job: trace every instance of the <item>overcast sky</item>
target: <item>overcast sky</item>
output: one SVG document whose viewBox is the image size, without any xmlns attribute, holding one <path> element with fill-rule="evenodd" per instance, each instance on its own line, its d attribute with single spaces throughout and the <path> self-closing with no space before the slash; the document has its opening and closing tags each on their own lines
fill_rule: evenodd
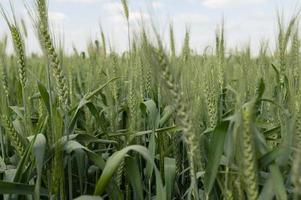
<svg viewBox="0 0 301 200">
<path fill-rule="evenodd" d="M 250 43 L 253 50 L 257 48 L 262 39 L 269 40 L 272 47 L 274 43 L 276 34 L 276 17 L 277 9 L 284 11 L 284 14 L 288 19 L 301 5 L 297 0 L 129 0 L 130 19 L 131 23 L 132 31 L 136 30 L 143 17 L 143 23 L 149 26 L 152 20 L 162 35 L 167 35 L 169 22 L 173 22 L 177 47 L 181 47 L 186 28 L 188 27 L 191 33 L 191 47 L 196 50 L 200 51 L 208 45 L 214 44 L 214 35 L 217 25 L 221 23 L 223 16 L 225 20 L 227 47 L 233 48 L 237 46 L 243 47 Z M 127 43 L 127 35 L 126 22 L 123 16 L 122 8 L 120 0 L 49 0 L 49 12 L 53 32 L 56 33 L 56 38 L 64 38 L 65 49 L 70 52 L 73 45 L 80 50 L 85 50 L 88 40 L 100 38 L 100 30 L 99 25 L 101 24 L 108 39 L 115 49 L 119 51 L 126 49 Z M 29 18 L 26 14 L 26 10 L 23 4 L 24 0 L 12 0 L 16 8 L 17 16 L 25 19 L 29 27 L 31 27 Z M 36 41 L 36 37 L 31 31 L 26 46 L 28 51 L 39 51 L 39 46 Z M 0 38 L 7 32 L 7 27 L 2 19 L 0 21 Z M 5 9 L 9 11 L 9 7 L 8 0 L 0 0 Z M 31 6 L 33 0 L 27 0 Z"/>
</svg>

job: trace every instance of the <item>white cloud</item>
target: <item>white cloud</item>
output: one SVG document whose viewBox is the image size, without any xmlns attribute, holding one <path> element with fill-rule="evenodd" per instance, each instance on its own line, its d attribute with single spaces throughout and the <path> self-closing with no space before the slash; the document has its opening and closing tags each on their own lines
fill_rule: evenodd
<svg viewBox="0 0 301 200">
<path fill-rule="evenodd" d="M 204 5 L 208 7 L 214 8 L 221 7 L 233 6 L 240 5 L 248 4 L 261 3 L 268 1 L 266 0 L 202 0 L 203 5 Z"/>
<path fill-rule="evenodd" d="M 151 3 L 151 5 L 154 9 L 158 9 L 163 7 L 163 3 L 158 1 L 155 1 Z"/>
<path fill-rule="evenodd" d="M 262 38 L 269 38 L 272 44 L 274 42 L 275 24 L 275 5 L 281 4 L 280 8 L 286 8 L 284 13 L 291 13 L 294 7 L 299 0 L 225 0 L 129 0 L 130 24 L 133 33 L 141 28 L 141 19 L 147 29 L 153 21 L 155 26 L 168 43 L 168 25 L 170 21 L 174 22 L 176 43 L 179 50 L 183 42 L 183 38 L 185 34 L 185 28 L 187 25 L 191 33 L 191 46 L 195 49 L 201 50 L 209 44 L 214 45 L 215 38 L 214 37 L 216 27 L 221 21 L 222 16 L 221 9 L 224 9 L 225 24 L 227 41 L 227 48 L 244 45 L 250 41 L 252 46 L 256 48 Z M 63 32 L 67 50 L 70 50 L 73 43 L 81 50 L 84 50 L 88 39 L 99 38 L 99 26 L 100 20 L 107 37 L 111 39 L 111 43 L 116 45 L 116 50 L 123 50 L 127 48 L 127 25 L 122 6 L 120 0 L 50 0 L 50 10 L 51 30 L 58 39 Z M 22 1 L 16 1 L 16 9 L 19 17 L 26 18 L 26 12 L 19 12 L 23 7 Z M 29 34 L 28 51 L 35 51 L 38 47 L 32 45 L 32 40 L 36 39 L 34 34 Z M 4 28 L 0 30 L 0 37 L 8 31 L 2 20 L 0 20 L 0 26 Z M 6 9 L 9 10 L 9 4 L 4 4 L 9 0 L 0 0 Z M 31 20 L 27 18 L 29 30 L 32 27 Z M 68 10 L 67 4 L 74 7 L 75 11 Z M 237 14 L 232 13 L 234 8 Z M 97 4 L 99 11 L 95 9 Z M 269 6 L 260 6 L 264 4 Z"/>
<path fill-rule="evenodd" d="M 123 8 L 121 3 L 119 2 L 110 2 L 103 4 L 103 9 L 106 13 L 105 17 L 104 15 L 104 20 L 108 22 L 108 21 L 112 21 L 115 23 L 119 24 L 124 25 L 126 21 L 124 14 Z M 143 20 L 143 21 L 148 20 L 152 19 L 151 18 L 150 14 L 145 11 L 139 10 L 141 11 L 135 10 L 130 10 L 129 13 L 129 19 L 131 23 L 137 22 Z"/>
<path fill-rule="evenodd" d="M 102 2 L 102 0 L 56 0 L 57 2 L 66 3 L 95 3 Z"/>
<path fill-rule="evenodd" d="M 59 12 L 49 11 L 49 19 L 54 22 L 61 22 L 65 20 L 66 19 L 66 15 L 63 13 Z"/>
<path fill-rule="evenodd" d="M 209 21 L 209 17 L 205 15 L 197 13 L 184 13 L 180 14 L 174 17 L 175 22 L 178 22 L 192 24 L 198 24 L 205 23 Z"/>
<path fill-rule="evenodd" d="M 138 21 L 142 19 L 143 20 L 149 20 L 151 18 L 149 14 L 144 12 L 130 12 L 129 15 L 131 19 L 129 20 L 135 21 L 139 20 Z"/>
<path fill-rule="evenodd" d="M 116 13 L 120 14 L 122 11 L 122 4 L 119 2 L 109 2 L 111 3 L 107 3 L 103 4 L 102 8 L 109 14 L 118 14 Z"/>
</svg>

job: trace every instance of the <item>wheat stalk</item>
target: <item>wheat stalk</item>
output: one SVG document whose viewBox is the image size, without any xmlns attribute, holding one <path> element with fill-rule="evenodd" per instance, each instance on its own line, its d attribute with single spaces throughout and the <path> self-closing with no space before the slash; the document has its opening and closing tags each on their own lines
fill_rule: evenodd
<svg viewBox="0 0 301 200">
<path fill-rule="evenodd" d="M 166 86 L 175 102 L 174 102 L 176 114 L 180 124 L 183 128 L 183 133 L 185 137 L 187 146 L 187 151 L 190 169 L 190 177 L 192 193 L 195 199 L 199 199 L 196 173 L 196 168 L 195 159 L 196 151 L 198 148 L 198 142 L 196 139 L 195 133 L 193 131 L 191 119 L 187 113 L 188 109 L 185 104 L 182 104 L 183 100 L 183 94 L 180 90 L 175 80 L 170 71 L 170 67 L 167 59 L 164 53 L 161 44 L 159 50 L 157 53 L 160 69 L 161 67 L 161 76 L 164 81 Z"/>
<path fill-rule="evenodd" d="M 43 49 L 49 60 L 51 66 L 53 70 L 53 74 L 55 78 L 56 82 L 59 99 L 61 103 L 62 108 L 66 110 L 69 106 L 69 95 L 68 91 L 69 91 L 66 78 L 65 78 L 58 55 L 55 50 L 50 34 L 48 27 L 48 18 L 46 0 L 37 0 L 38 17 L 39 17 L 38 25 L 39 35 Z"/>
<path fill-rule="evenodd" d="M 175 57 L 176 53 L 175 42 L 174 33 L 174 29 L 172 24 L 170 24 L 169 29 L 170 44 L 171 54 L 173 58 Z"/>
<path fill-rule="evenodd" d="M 250 102 L 246 104 L 245 104 L 242 109 L 242 118 L 243 122 L 242 129 L 242 153 L 243 157 L 242 162 L 243 162 L 242 167 L 243 178 L 248 199 L 251 200 L 257 200 L 258 198 L 258 191 L 256 165 L 256 161 L 254 148 L 253 133 L 251 126 L 251 125 L 253 118 L 254 102 Z"/>
<path fill-rule="evenodd" d="M 21 141 L 19 134 L 18 134 L 9 118 L 5 115 L 2 115 L 1 117 L 3 125 L 5 128 L 7 132 L 6 132 L 12 145 L 15 149 L 19 156 L 22 157 L 25 151 L 25 148 L 22 142 Z"/>
</svg>

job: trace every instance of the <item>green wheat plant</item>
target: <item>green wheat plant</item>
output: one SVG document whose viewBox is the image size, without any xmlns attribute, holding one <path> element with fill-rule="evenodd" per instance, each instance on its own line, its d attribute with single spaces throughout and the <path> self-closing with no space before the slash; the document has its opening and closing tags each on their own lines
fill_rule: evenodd
<svg viewBox="0 0 301 200">
<path fill-rule="evenodd" d="M 264 39 L 254 54 L 251 44 L 231 49 L 227 32 L 227 24 L 222 21 L 216 30 L 213 40 L 202 52 L 193 49 L 194 34 L 192 25 L 186 27 L 182 35 L 175 25 L 178 21 L 170 22 L 166 34 L 153 22 L 134 23 L 136 12 L 132 1 L 123 0 L 119 2 L 127 29 L 125 35 L 127 46 L 125 51 L 118 52 L 119 46 L 101 25 L 99 35 L 87 41 L 86 49 L 81 50 L 72 45 L 72 52 L 65 52 L 63 46 L 64 41 L 51 27 L 52 23 L 48 9 L 53 2 L 45 0 L 26 1 L 25 8 L 30 16 L 34 35 L 26 19 L 21 19 L 21 13 L 15 11 L 12 0 L 7 8 L 0 4 L 1 17 L 9 31 L 0 40 L 0 147 L 0 199 L 56 199 L 169 200 L 181 199 L 194 200 L 245 200 L 300 199 L 301 181 L 301 86 L 299 12 L 295 13 L 288 22 L 278 14 L 277 22 L 276 49 Z M 27 40 L 35 36 L 41 47 L 41 53 L 28 53 Z"/>
</svg>

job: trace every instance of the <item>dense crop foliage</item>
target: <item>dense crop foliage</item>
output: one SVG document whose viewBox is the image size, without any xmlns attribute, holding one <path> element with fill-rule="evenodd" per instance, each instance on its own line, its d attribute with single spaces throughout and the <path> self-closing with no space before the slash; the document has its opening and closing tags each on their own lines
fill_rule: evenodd
<svg viewBox="0 0 301 200">
<path fill-rule="evenodd" d="M 1 90 L 0 105 L 0 199 L 159 199 L 217 199 L 236 200 L 301 199 L 301 86 L 300 39 L 298 33 L 298 15 L 293 16 L 287 26 L 279 16 L 277 46 L 275 52 L 270 52 L 267 43 L 262 43 L 258 57 L 251 56 L 250 48 L 232 51 L 227 50 L 223 24 L 216 32 L 216 46 L 208 49 L 202 54 L 196 54 L 189 46 L 190 34 L 187 30 L 181 53 L 177 54 L 172 24 L 170 30 L 169 50 L 155 30 L 148 32 L 143 26 L 138 34 L 128 34 L 129 51 L 119 54 L 115 53 L 106 43 L 106 36 L 102 30 L 99 40 L 90 43 L 86 52 L 79 52 L 75 49 L 72 55 L 66 56 L 61 48 L 57 48 L 49 27 L 46 0 L 36 0 L 36 4 L 29 6 L 35 29 L 43 51 L 42 55 L 28 55 L 25 51 L 26 28 L 12 8 L 12 13 L 0 9 L 9 28 L 14 50 L 13 56 L 6 53 L 8 37 L 3 37 L 0 43 Z M 126 0 L 122 0 L 124 15 L 130 33 L 130 14 Z"/>
</svg>

